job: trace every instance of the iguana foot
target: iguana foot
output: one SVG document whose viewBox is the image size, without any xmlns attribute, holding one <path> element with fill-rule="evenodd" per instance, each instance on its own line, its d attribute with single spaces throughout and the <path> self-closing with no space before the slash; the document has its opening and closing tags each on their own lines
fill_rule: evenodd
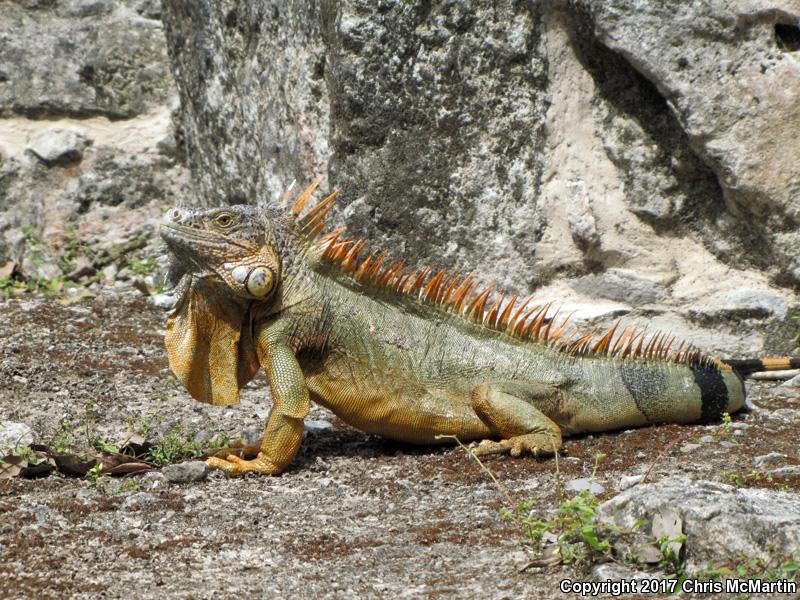
<svg viewBox="0 0 800 600">
<path fill-rule="evenodd" d="M 206 463 L 209 468 L 223 470 L 232 476 L 236 476 L 251 472 L 267 475 L 274 475 L 281 472 L 281 468 L 276 465 L 267 458 L 263 453 L 259 453 L 256 458 L 250 460 L 246 460 L 234 455 L 229 455 L 224 459 L 213 457 L 207 458 Z"/>
<path fill-rule="evenodd" d="M 533 456 L 552 455 L 560 448 L 561 440 L 545 432 L 536 432 L 512 437 L 501 441 L 483 440 L 472 452 L 475 456 L 480 457 L 507 453 L 514 457 L 518 457 L 526 453 L 532 454 Z"/>
<path fill-rule="evenodd" d="M 559 389 L 551 385 L 510 381 L 512 382 L 487 382 L 476 387 L 471 394 L 472 405 L 479 418 L 493 431 L 504 438 L 498 442 L 490 440 L 483 441 L 473 452 L 477 457 L 508 453 L 512 456 L 517 457 L 529 452 L 535 456 L 553 454 L 561 448 L 562 438 L 559 426 L 536 407 L 537 403 L 553 404 L 558 405 L 560 394 Z"/>
</svg>

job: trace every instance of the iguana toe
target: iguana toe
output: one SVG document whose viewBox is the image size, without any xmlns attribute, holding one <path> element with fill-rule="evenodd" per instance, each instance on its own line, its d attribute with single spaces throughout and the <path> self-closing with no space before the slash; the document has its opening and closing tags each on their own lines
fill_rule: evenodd
<svg viewBox="0 0 800 600">
<path fill-rule="evenodd" d="M 477 447 L 472 450 L 473 454 L 478 457 L 509 453 L 513 457 L 520 457 L 527 453 L 537 457 L 543 455 L 552 455 L 560 448 L 561 440 L 541 432 L 536 432 L 512 437 L 501 441 L 483 440 Z"/>
<path fill-rule="evenodd" d="M 205 461 L 209 468 L 222 470 L 232 476 L 236 476 L 251 472 L 267 475 L 272 475 L 280 473 L 281 469 L 269 460 L 263 453 L 259 453 L 255 459 L 250 460 L 246 460 L 234 455 L 228 455 L 225 460 L 214 456 L 209 458 Z"/>
<path fill-rule="evenodd" d="M 471 449 L 472 454 L 478 458 L 500 454 L 504 454 L 510 452 L 511 448 L 511 442 L 508 440 L 497 441 L 489 440 L 482 440 L 477 447 Z"/>
</svg>

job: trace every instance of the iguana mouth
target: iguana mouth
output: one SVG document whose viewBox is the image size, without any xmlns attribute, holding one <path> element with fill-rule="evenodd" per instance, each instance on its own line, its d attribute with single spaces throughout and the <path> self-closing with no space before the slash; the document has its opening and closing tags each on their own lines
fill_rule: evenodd
<svg viewBox="0 0 800 600">
<path fill-rule="evenodd" d="M 195 254 L 198 247 L 202 245 L 206 248 L 211 248 L 214 253 L 225 256 L 229 246 L 226 240 L 217 238 L 193 227 L 167 222 L 162 222 L 159 233 L 165 242 L 169 251 L 170 262 L 166 278 L 166 284 L 177 291 L 181 290 L 185 291 L 186 284 L 183 280 L 188 276 L 206 277 L 215 274 L 209 268 L 198 261 Z"/>
<path fill-rule="evenodd" d="M 225 238 L 193 227 L 169 222 L 165 222 L 161 224 L 159 233 L 173 252 L 173 253 L 190 255 L 192 249 L 196 249 L 196 245 L 201 244 L 205 246 L 214 246 L 223 250 L 232 243 Z"/>
<path fill-rule="evenodd" d="M 164 290 L 152 297 L 152 302 L 156 307 L 172 311 L 176 310 L 192 285 L 193 275 L 187 268 L 187 264 L 195 264 L 192 262 L 188 263 L 181 257 L 185 254 L 181 250 L 181 241 L 184 237 L 179 233 L 165 233 L 166 228 L 178 230 L 189 229 L 181 227 L 174 227 L 169 223 L 163 223 L 159 232 L 167 245 L 167 252 L 165 256 L 168 260 L 166 272 L 164 278 Z"/>
<path fill-rule="evenodd" d="M 252 250 L 251 244 L 224 236 L 207 230 L 202 230 L 197 227 L 165 221 L 161 223 L 160 229 L 159 233 L 169 246 L 174 249 L 187 248 L 191 245 L 201 243 L 205 245 L 219 247 L 223 249 L 227 249 L 231 246 L 235 246 L 249 251 Z"/>
</svg>

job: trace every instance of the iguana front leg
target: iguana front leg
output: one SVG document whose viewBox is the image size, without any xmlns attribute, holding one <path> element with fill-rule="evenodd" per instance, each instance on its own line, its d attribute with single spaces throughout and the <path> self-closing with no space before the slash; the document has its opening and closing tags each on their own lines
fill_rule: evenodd
<svg viewBox="0 0 800 600">
<path fill-rule="evenodd" d="M 226 460 L 212 457 L 207 460 L 208 467 L 224 470 L 233 476 L 251 472 L 273 475 L 281 472 L 292 462 L 300 448 L 304 426 L 304 419 L 310 411 L 310 398 L 301 368 L 281 331 L 274 326 L 263 327 L 257 335 L 257 352 L 259 361 L 267 376 L 273 399 L 273 407 L 267 422 L 259 453 L 255 459 L 245 460 L 230 454 Z"/>
<path fill-rule="evenodd" d="M 474 389 L 471 396 L 471 402 L 474 410 L 485 424 L 504 439 L 500 441 L 484 440 L 473 452 L 478 456 L 505 453 L 509 453 L 513 456 L 519 456 L 526 452 L 536 455 L 543 454 L 553 454 L 561 448 L 562 438 L 559 426 L 544 414 L 537 406 L 556 406 L 560 399 L 560 393 L 557 387 L 544 384 L 517 382 L 489 382 L 481 385 Z"/>
</svg>

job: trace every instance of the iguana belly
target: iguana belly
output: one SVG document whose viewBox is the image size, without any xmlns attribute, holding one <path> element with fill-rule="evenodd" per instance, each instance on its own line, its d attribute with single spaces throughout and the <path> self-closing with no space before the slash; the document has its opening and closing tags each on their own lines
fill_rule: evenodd
<svg viewBox="0 0 800 600">
<path fill-rule="evenodd" d="M 347 423 L 366 432 L 409 443 L 426 444 L 453 441 L 437 439 L 438 435 L 454 435 L 463 441 L 481 439 L 491 436 L 492 432 L 477 416 L 466 398 L 457 398 L 444 392 L 431 392 L 406 386 L 403 391 L 389 385 L 380 385 L 373 382 L 360 384 L 350 379 L 332 376 L 328 373 L 319 373 L 305 377 L 313 400 L 326 407 Z"/>
</svg>

